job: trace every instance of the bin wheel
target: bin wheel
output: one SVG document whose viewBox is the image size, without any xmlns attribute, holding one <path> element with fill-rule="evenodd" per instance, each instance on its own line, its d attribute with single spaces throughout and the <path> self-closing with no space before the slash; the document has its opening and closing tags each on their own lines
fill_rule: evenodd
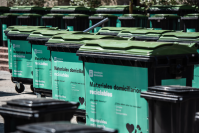
<svg viewBox="0 0 200 133">
<path fill-rule="evenodd" d="M 34 85 L 30 85 L 30 88 L 33 93 L 35 92 L 33 86 Z"/>
<path fill-rule="evenodd" d="M 77 123 L 86 123 L 86 119 L 83 117 L 77 117 L 76 120 L 77 118 Z"/>
<path fill-rule="evenodd" d="M 17 83 L 16 85 L 15 83 L 15 88 L 16 92 L 21 93 L 25 90 L 25 88 L 23 84 L 21 83 Z"/>
</svg>

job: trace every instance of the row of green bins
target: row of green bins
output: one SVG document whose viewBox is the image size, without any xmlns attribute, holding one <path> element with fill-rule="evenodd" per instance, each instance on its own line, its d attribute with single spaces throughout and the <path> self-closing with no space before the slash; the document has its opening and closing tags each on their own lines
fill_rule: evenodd
<svg viewBox="0 0 200 133">
<path fill-rule="evenodd" d="M 69 14 L 63 17 L 63 18 L 65 22 L 65 29 L 68 29 L 70 31 L 83 31 L 88 28 L 89 28 L 89 15 L 83 14 Z"/>
<path fill-rule="evenodd" d="M 199 32 L 199 14 L 188 14 L 182 17 L 181 18 L 181 19 L 183 23 L 183 28 L 185 32 Z"/>
<path fill-rule="evenodd" d="M 148 17 L 146 15 L 140 14 L 125 14 L 122 16 L 117 18 L 121 21 L 121 27 L 147 27 L 147 25 Z"/>
<path fill-rule="evenodd" d="M 100 35 L 110 35 L 117 36 L 119 32 L 121 32 L 123 30 L 130 30 L 143 29 L 140 27 L 130 27 L 132 28 L 128 27 L 104 27 L 102 28 L 98 31 L 99 32 L 95 34 Z"/>
<path fill-rule="evenodd" d="M 7 38 L 4 32 L 6 29 L 8 27 L 12 25 L 17 25 L 18 23 L 17 18 L 19 15 L 20 14 L 12 13 L 5 13 L 1 15 L 0 16 L 0 32 L 1 30 L 0 35 L 0 46 L 8 47 L 7 46 Z"/>
<path fill-rule="evenodd" d="M 152 16 L 147 19 L 151 22 L 152 26 L 151 28 L 154 28 L 156 30 L 179 30 L 180 28 L 180 16 L 172 14 L 156 14 Z"/>
<path fill-rule="evenodd" d="M 38 26 L 42 25 L 41 22 L 41 15 L 40 14 L 30 13 L 25 13 L 17 17 L 18 19 L 18 25 L 27 26 Z"/>
<path fill-rule="evenodd" d="M 149 115 L 148 119 L 149 121 L 149 133 L 180 133 L 199 133 L 199 131 L 195 131 L 196 125 L 195 119 L 195 115 L 199 110 L 199 89 L 186 86 L 175 86 L 171 85 L 169 86 L 157 86 L 149 87 L 147 91 L 141 93 L 141 97 L 146 99 L 148 101 Z"/>
<path fill-rule="evenodd" d="M 46 122 L 66 121 L 70 121 L 79 105 L 79 103 L 75 102 L 69 102 L 51 99 L 37 98 L 25 98 L 23 99 L 13 99 L 8 101 L 0 107 L 0 115 L 3 117 L 4 121 L 4 133 L 10 133 L 16 131 L 17 127 L 18 126 L 22 126 L 28 124 Z M 44 128 L 40 130 L 40 133 L 41 133 L 45 130 Z"/>
<path fill-rule="evenodd" d="M 85 40 L 91 40 L 89 41 L 96 40 L 101 41 L 106 39 L 110 41 L 121 39 L 123 38 L 121 38 L 110 36 L 88 35 L 90 34 L 82 35 L 75 35 L 64 34 L 60 35 L 56 35 L 52 38 L 45 44 L 51 52 L 52 72 L 52 95 L 53 99 L 56 99 L 68 101 L 73 101 L 78 102 L 80 103 L 79 110 L 78 109 L 76 115 L 79 121 L 85 122 L 85 116 L 86 118 L 85 111 L 85 104 L 86 106 L 85 98 L 86 100 L 85 93 L 85 86 L 84 75 L 83 62 L 79 60 L 79 58 L 76 54 L 77 50 L 85 43 L 81 42 Z"/>
<path fill-rule="evenodd" d="M 164 42 L 151 42 L 133 41 L 95 40 L 84 41 L 85 44 L 78 49 L 77 54 L 84 64 L 85 76 L 86 100 L 86 111 L 87 115 L 86 120 L 86 125 L 91 125 L 117 129 L 121 133 L 131 132 L 144 133 L 149 133 L 148 107 L 148 103 L 144 98 L 140 98 L 140 93 L 147 90 L 148 87 L 158 85 L 174 85 L 191 86 L 192 84 L 193 63 L 199 60 L 198 54 L 193 44 L 189 45 L 180 45 L 176 43 Z"/>
<path fill-rule="evenodd" d="M 101 26 L 94 28 L 92 32 L 95 33 L 96 33 L 103 27 L 116 27 L 117 17 L 116 15 L 108 14 L 95 14 L 89 17 L 89 18 L 91 21 L 92 25 L 93 25 L 97 23 L 106 18 L 107 18 L 110 20 L 106 22 L 101 25 Z"/>
<path fill-rule="evenodd" d="M 162 35 L 159 39 L 158 41 L 161 42 L 178 42 L 186 45 L 190 45 L 191 43 L 195 43 L 197 51 L 198 53 L 199 47 L 199 32 L 188 32 L 190 33 L 186 32 L 170 32 L 166 33 L 162 34 Z M 195 64 L 194 63 L 194 67 L 193 78 L 192 87 L 199 88 L 199 63 Z"/>
<path fill-rule="evenodd" d="M 43 16 L 42 17 L 42 18 L 44 26 L 49 27 L 58 27 L 60 29 L 64 29 L 64 23 L 63 16 L 66 16 L 63 14 L 47 14 Z"/>
<path fill-rule="evenodd" d="M 18 131 L 13 133 L 40 133 L 41 131 L 41 129 L 46 129 L 41 133 L 49 133 L 49 131 L 54 131 L 50 133 L 54 133 L 87 133 L 118 133 L 118 131 L 113 129 L 104 128 L 100 127 L 99 128 L 90 126 L 83 124 L 73 124 L 69 122 L 65 121 L 60 121 L 56 122 L 49 122 L 41 123 L 29 124 L 17 127 Z"/>
<path fill-rule="evenodd" d="M 86 33 L 74 31 L 60 30 L 41 30 L 39 31 L 35 31 L 31 33 L 27 39 L 31 45 L 32 47 L 32 53 L 33 71 L 33 84 L 34 92 L 41 95 L 42 97 L 51 96 L 52 96 L 52 77 L 51 58 L 51 54 L 50 52 L 45 45 L 45 44 L 49 39 L 55 35 L 64 34 L 67 36 L 71 34 L 88 34 Z"/>
<path fill-rule="evenodd" d="M 159 30 L 143 29 L 136 29 L 132 30 L 126 29 L 128 30 L 123 30 L 120 32 L 119 33 L 117 36 L 125 38 L 135 38 L 135 40 L 148 41 L 157 41 L 160 37 L 163 34 L 169 32 L 171 32 L 171 30 Z"/>
<path fill-rule="evenodd" d="M 130 13 L 129 12 L 129 5 L 116 5 L 114 6 L 100 6 L 96 8 L 94 9 L 96 9 L 96 13 L 101 14 L 108 14 L 112 15 L 111 14 L 116 16 L 119 17 L 123 15 L 124 14 Z M 118 18 L 117 21 L 117 22 L 114 27 L 121 27 L 121 22 Z"/>
<path fill-rule="evenodd" d="M 34 26 L 29 26 L 29 28 L 15 28 L 8 32 L 7 36 L 10 40 L 10 45 L 12 45 L 12 68 L 12 82 L 15 83 L 16 83 L 15 90 L 19 93 L 23 92 L 24 90 L 25 89 L 23 84 L 27 84 L 30 85 L 31 90 L 33 90 L 33 76 L 32 57 L 32 51 L 31 44 L 26 40 L 27 38 L 31 33 L 32 32 L 38 30 L 45 30 L 50 28 L 48 28 L 43 26 L 38 27 Z"/>
</svg>

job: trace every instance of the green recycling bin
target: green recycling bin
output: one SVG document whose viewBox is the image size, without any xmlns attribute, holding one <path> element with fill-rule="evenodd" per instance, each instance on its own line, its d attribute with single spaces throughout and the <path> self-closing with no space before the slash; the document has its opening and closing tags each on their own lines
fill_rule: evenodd
<svg viewBox="0 0 200 133">
<path fill-rule="evenodd" d="M 180 16 L 171 14 L 156 14 L 152 16 L 147 19 L 152 23 L 152 27 L 150 28 L 154 28 L 156 30 L 179 30 L 180 28 Z"/>
<path fill-rule="evenodd" d="M 140 14 L 125 14 L 122 16 L 118 17 L 118 18 L 121 22 L 121 27 L 145 27 L 145 28 L 147 27 L 147 23 L 148 17 L 146 15 Z"/>
<path fill-rule="evenodd" d="M 25 13 L 19 16 L 18 17 L 19 25 L 26 26 L 40 26 L 41 24 L 41 15 L 33 13 Z"/>
<path fill-rule="evenodd" d="M 15 90 L 19 93 L 23 92 L 25 90 L 24 85 L 25 84 L 31 85 L 30 87 L 32 91 L 33 89 L 33 76 L 32 57 L 32 53 L 31 44 L 26 40 L 27 38 L 31 33 L 32 32 L 38 30 L 45 30 L 50 28 L 44 27 L 41 27 L 29 26 L 29 28 L 15 28 L 8 32 L 7 36 L 10 40 L 10 45 L 12 45 L 12 82 L 15 83 L 16 83 Z"/>
<path fill-rule="evenodd" d="M 110 36 L 88 35 L 75 35 L 63 34 L 61 35 L 56 35 L 52 38 L 45 44 L 51 52 L 52 72 L 52 95 L 53 99 L 56 99 L 68 101 L 75 101 L 80 103 L 79 109 L 77 112 L 78 121 L 84 121 L 85 119 L 85 86 L 84 77 L 83 62 L 79 60 L 78 56 L 76 56 L 76 52 L 83 43 L 80 41 L 87 40 L 93 40 L 100 39 L 99 41 L 103 40 L 104 39 L 121 39 L 121 38 Z"/>
<path fill-rule="evenodd" d="M 103 27 L 116 27 L 117 17 L 117 16 L 109 14 L 95 14 L 89 17 L 90 21 L 91 19 L 92 25 L 93 25 L 97 23 L 106 18 L 110 19 L 108 20 L 110 21 L 106 22 L 99 27 L 94 28 L 93 31 L 95 33 L 96 33 Z"/>
<path fill-rule="evenodd" d="M 178 42 L 186 45 L 190 45 L 190 43 L 195 43 L 196 45 L 197 52 L 199 49 L 199 32 L 167 32 L 169 33 L 164 33 L 159 39 L 158 41 L 161 42 Z M 192 87 L 199 88 L 199 63 L 195 64 L 194 65 L 194 71 L 193 82 Z"/>
<path fill-rule="evenodd" d="M 126 30 L 130 30 L 143 29 L 140 27 L 133 27 L 135 28 L 131 27 L 133 28 L 127 27 L 104 27 L 102 28 L 98 31 L 99 32 L 95 34 L 100 35 L 110 35 L 117 36 L 120 31 Z"/>
<path fill-rule="evenodd" d="M 69 14 L 63 17 L 63 18 L 65 22 L 65 29 L 68 29 L 70 31 L 83 31 L 88 28 L 89 28 L 89 16 L 85 14 Z"/>
<path fill-rule="evenodd" d="M 14 6 L 10 8 L 10 12 L 13 13 L 21 13 L 22 14 L 27 13 L 31 13 L 44 14 L 45 12 L 45 8 L 37 6 Z"/>
<path fill-rule="evenodd" d="M 42 15 L 43 24 L 44 26 L 49 27 L 58 27 L 60 29 L 64 29 L 65 28 L 64 23 L 63 16 L 66 16 L 63 14 L 47 14 L 43 16 Z"/>
<path fill-rule="evenodd" d="M 51 12 L 54 13 L 59 13 L 67 15 L 70 14 L 86 14 L 90 15 L 95 13 L 95 9 L 93 8 L 89 8 L 82 6 L 54 6 L 53 8 L 52 6 Z"/>
<path fill-rule="evenodd" d="M 125 41 L 105 40 L 92 40 L 88 41 L 83 41 L 84 45 L 79 48 L 77 54 L 84 64 L 85 76 L 86 100 L 86 111 L 87 115 L 86 120 L 86 125 L 91 125 L 117 129 L 121 133 L 148 133 L 149 129 L 148 124 L 148 103 L 144 98 L 140 98 L 140 93 L 148 89 L 149 86 L 160 85 L 177 85 L 190 86 L 192 85 L 193 69 L 191 62 L 198 62 L 199 58 L 193 43 L 189 46 L 185 45 L 178 45 L 174 43 L 158 42 Z"/>
<path fill-rule="evenodd" d="M 7 37 L 7 41 L 8 51 L 8 58 L 9 72 L 12 73 L 12 52 L 13 54 L 12 49 L 12 45 L 10 43 L 10 39 Z M 18 26 L 14 25 L 16 26 L 9 26 L 4 32 L 6 36 L 7 36 L 8 32 L 13 29 L 16 28 L 32 28 L 34 27 L 24 26 Z M 40 26 L 35 26 L 38 27 Z"/>
<path fill-rule="evenodd" d="M 16 25 L 18 24 L 17 20 L 17 16 L 19 16 L 19 14 L 13 13 L 5 13 L 1 15 L 0 16 L 0 32 L 1 30 L 0 35 L 0 46 L 8 47 L 6 46 L 8 46 L 7 43 L 7 37 L 4 32 L 6 29 L 8 27 L 12 25 Z"/>
<path fill-rule="evenodd" d="M 136 39 L 134 40 L 149 41 L 157 41 L 160 37 L 163 34 L 169 32 L 171 32 L 171 30 L 159 30 L 143 29 L 136 29 L 134 30 L 123 30 L 120 32 L 119 33 L 117 36 L 127 38 L 132 38 L 132 37 Z"/>
<path fill-rule="evenodd" d="M 199 32 L 199 14 L 195 13 L 196 14 L 188 14 L 182 17 L 181 18 L 181 19 L 183 23 L 183 28 L 185 32 Z"/>
<path fill-rule="evenodd" d="M 123 16 L 121 15 L 129 13 L 129 5 L 115 5 L 113 6 L 100 6 L 96 8 L 94 9 L 96 9 L 96 13 L 101 14 L 110 14 L 114 15 L 118 17 Z M 115 26 L 113 27 L 121 27 L 121 22 L 118 18 L 117 21 L 117 22 Z"/>
<path fill-rule="evenodd" d="M 35 31 L 31 33 L 27 39 L 32 46 L 32 53 L 33 71 L 33 84 L 34 92 L 39 94 L 43 97 L 50 96 L 52 96 L 52 80 L 51 75 L 52 77 L 51 62 L 51 54 L 50 52 L 45 45 L 45 44 L 52 36 L 62 34 L 83 34 L 87 34 L 89 33 L 77 32 L 70 32 L 66 30 L 41 30 L 39 31 Z"/>
</svg>

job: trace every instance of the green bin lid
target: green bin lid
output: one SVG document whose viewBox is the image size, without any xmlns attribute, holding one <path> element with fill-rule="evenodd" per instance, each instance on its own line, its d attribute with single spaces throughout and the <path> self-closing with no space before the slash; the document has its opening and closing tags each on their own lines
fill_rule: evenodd
<svg viewBox="0 0 200 133">
<path fill-rule="evenodd" d="M 95 14 L 91 16 L 90 15 L 89 19 L 103 19 L 107 17 L 110 18 L 117 18 L 117 16 L 110 14 Z"/>
<path fill-rule="evenodd" d="M 51 47 L 65 47 L 78 48 L 82 45 L 84 44 L 80 41 L 88 40 L 92 40 L 107 39 L 111 41 L 114 40 L 125 40 L 125 39 L 117 37 L 112 36 L 94 35 L 78 35 L 62 34 L 60 35 L 56 35 L 54 36 L 50 39 L 49 40 L 46 44 L 46 46 Z"/>
<path fill-rule="evenodd" d="M 81 31 L 75 31 L 61 30 L 37 30 L 39 31 L 35 31 L 31 33 L 27 39 L 27 40 L 36 41 L 40 39 L 47 39 L 51 38 L 56 35 L 63 34 L 69 34 L 67 35 L 76 34 L 76 35 L 81 34 L 90 35 L 89 33 L 85 33 Z"/>
<path fill-rule="evenodd" d="M 56 18 L 63 18 L 61 17 L 65 16 L 65 14 L 47 14 L 43 16 L 42 15 L 42 19 Z"/>
<path fill-rule="evenodd" d="M 112 6 L 100 6 L 96 8 L 95 8 L 97 12 L 115 12 L 128 11 L 129 9 L 129 5 L 114 5 Z"/>
<path fill-rule="evenodd" d="M 158 20 L 165 19 L 176 19 L 180 18 L 180 16 L 173 14 L 156 14 L 148 18 L 150 20 L 157 20 L 160 19 Z"/>
<path fill-rule="evenodd" d="M 199 42 L 199 32 L 177 32 L 179 33 L 175 32 L 170 32 L 166 33 L 162 34 L 162 35 L 159 39 L 158 41 L 171 42 L 175 42 L 190 43 L 194 43 Z"/>
<path fill-rule="evenodd" d="M 20 18 L 24 18 L 37 17 L 41 17 L 41 15 L 40 14 L 30 13 L 26 13 L 17 17 Z"/>
<path fill-rule="evenodd" d="M 186 10 L 193 10 L 197 9 L 193 6 L 186 4 L 181 4 L 179 5 L 172 5 L 171 10 L 173 11 Z"/>
<path fill-rule="evenodd" d="M 193 13 L 195 14 L 188 14 L 180 18 L 183 20 L 188 20 L 199 19 L 199 14 L 197 13 Z"/>
<path fill-rule="evenodd" d="M 148 11 L 152 12 L 150 11 L 169 11 L 171 7 L 171 5 L 153 5 L 149 7 L 148 10 Z"/>
<path fill-rule="evenodd" d="M 11 13 L 13 11 L 44 11 L 44 8 L 43 7 L 35 6 L 14 6 L 10 8 Z"/>
<path fill-rule="evenodd" d="M 133 30 L 142 29 L 142 27 L 130 27 L 132 28 L 128 27 L 104 27 L 100 29 L 96 34 L 105 35 L 115 35 L 116 36 L 120 31 L 125 30 Z"/>
<path fill-rule="evenodd" d="M 55 30 L 59 28 L 55 27 L 52 27 L 38 26 L 39 27 L 33 26 L 24 26 L 27 28 L 23 28 L 19 27 L 20 28 L 16 27 L 15 27 L 8 32 L 7 36 L 12 37 L 28 37 L 33 31 L 40 30 L 45 30 L 49 29 L 50 30 Z"/>
<path fill-rule="evenodd" d="M 135 39 L 144 40 L 158 40 L 160 36 L 164 33 L 171 32 L 171 30 L 152 30 L 148 29 L 150 30 L 146 29 L 139 29 L 135 30 L 123 30 L 116 36 L 129 38 L 131 37 L 135 37 Z"/>
<path fill-rule="evenodd" d="M 2 18 L 15 17 L 20 16 L 20 14 L 14 13 L 5 13 L 1 15 L 0 14 L 0 18 Z"/>
<path fill-rule="evenodd" d="M 89 16 L 90 15 L 82 14 L 69 14 L 65 16 L 64 15 L 63 19 L 74 18 L 88 18 Z"/>
<path fill-rule="evenodd" d="M 84 45 L 80 47 L 78 52 L 77 55 L 84 56 L 96 56 L 97 58 L 101 56 L 104 56 L 104 58 L 116 58 L 120 59 L 120 57 L 123 58 L 132 58 L 135 56 L 137 57 L 136 61 L 142 59 L 141 56 L 147 56 L 145 57 L 156 56 L 176 55 L 191 54 L 196 54 L 197 52 L 195 48 L 194 49 L 194 44 L 189 45 L 179 45 L 178 43 L 166 42 L 150 42 L 138 41 L 134 41 L 112 40 L 114 41 L 106 40 L 100 40 L 102 41 L 96 40 L 92 40 L 88 41 L 83 41 Z"/>
<path fill-rule="evenodd" d="M 58 12 L 56 11 L 65 12 L 71 12 L 82 11 L 86 11 L 91 12 L 89 11 L 94 11 L 94 8 L 89 8 L 82 6 L 54 6 L 51 10 L 51 12 Z"/>
<path fill-rule="evenodd" d="M 147 18 L 147 16 L 142 14 L 125 14 L 122 16 L 118 17 L 118 19 L 129 19 L 142 18 Z"/>
</svg>

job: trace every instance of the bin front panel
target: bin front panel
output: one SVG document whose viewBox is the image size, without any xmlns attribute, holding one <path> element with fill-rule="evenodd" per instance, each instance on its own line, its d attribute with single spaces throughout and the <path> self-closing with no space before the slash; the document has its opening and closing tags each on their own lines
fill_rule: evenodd
<svg viewBox="0 0 200 133">
<path fill-rule="evenodd" d="M 32 54 L 31 45 L 28 41 L 20 40 L 11 40 L 11 44 L 13 49 L 12 62 L 12 75 L 13 77 L 24 78 L 31 78 L 32 80 L 33 74 L 32 76 L 33 71 L 32 66 Z"/>
<path fill-rule="evenodd" d="M 76 57 L 76 53 L 62 52 L 51 51 L 52 63 L 52 86 L 53 88 L 52 93 L 52 97 L 55 99 L 78 102 L 80 103 L 80 105 L 78 109 L 84 109 L 85 111 L 85 92 L 84 83 L 83 64 L 81 60 L 80 62 L 77 55 Z"/>
<path fill-rule="evenodd" d="M 123 66 L 103 64 L 90 63 L 86 62 L 85 65 L 85 76 L 86 98 L 86 112 L 88 115 L 86 118 L 86 124 L 99 127 L 105 127 L 109 128 L 118 129 L 120 133 L 148 133 L 148 106 L 147 102 L 144 98 L 140 98 L 141 91 L 146 91 L 148 87 L 148 72 L 147 68 L 135 67 Z"/>
<path fill-rule="evenodd" d="M 197 88 L 199 88 L 199 65 L 194 65 L 194 75 L 192 83 L 192 87 Z"/>
<path fill-rule="evenodd" d="M 6 24 L 2 24 L 2 37 L 3 35 L 2 39 L 3 41 L 7 41 L 7 37 L 4 32 L 6 30 L 7 26 Z"/>
<path fill-rule="evenodd" d="M 38 88 L 52 90 L 51 73 L 51 59 L 50 52 L 51 51 L 47 50 L 47 47 L 43 45 L 37 45 L 33 44 L 32 47 L 32 51 L 33 67 L 33 86 L 34 88 Z"/>
</svg>

